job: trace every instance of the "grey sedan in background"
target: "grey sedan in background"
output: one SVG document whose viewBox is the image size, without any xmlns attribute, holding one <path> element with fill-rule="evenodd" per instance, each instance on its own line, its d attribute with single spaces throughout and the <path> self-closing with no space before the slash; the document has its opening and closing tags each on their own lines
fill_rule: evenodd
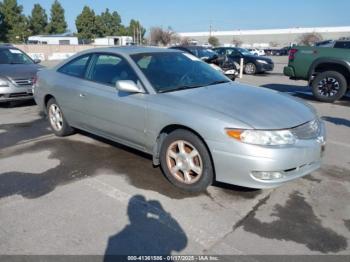
<svg viewBox="0 0 350 262">
<path fill-rule="evenodd" d="M 13 46 L 9 45 L 0 45 L 0 102 L 7 102 L 21 100 L 33 99 L 32 88 L 36 78 L 36 74 L 39 69 L 43 67 L 38 64 L 42 61 L 38 60 L 33 60 L 26 54 L 20 50 Z"/>
<path fill-rule="evenodd" d="M 52 69 L 40 71 L 34 90 L 35 101 L 47 113 L 53 132 L 59 136 L 65 136 L 73 133 L 76 128 L 81 129 L 145 152 L 152 155 L 154 165 L 160 165 L 167 179 L 180 189 L 193 192 L 205 190 L 214 180 L 252 188 L 271 188 L 305 175 L 319 168 L 325 143 L 325 126 L 316 114 L 314 109 L 301 101 L 274 91 L 235 83 L 194 56 L 180 51 L 157 48 L 125 47 L 127 48 L 106 48 L 89 50 L 78 54 Z"/>
</svg>

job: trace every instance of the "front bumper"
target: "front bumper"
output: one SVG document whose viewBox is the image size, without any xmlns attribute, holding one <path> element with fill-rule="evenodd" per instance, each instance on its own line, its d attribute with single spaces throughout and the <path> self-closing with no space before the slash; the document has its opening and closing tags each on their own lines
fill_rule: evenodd
<svg viewBox="0 0 350 262">
<path fill-rule="evenodd" d="M 250 145 L 233 140 L 227 143 L 222 143 L 211 141 L 207 143 L 211 151 L 215 169 L 217 181 L 246 187 L 263 189 L 276 187 L 284 183 L 306 175 L 320 168 L 322 156 L 324 152 L 325 144 L 325 129 L 323 124 L 319 139 L 311 140 L 299 140 L 293 145 L 289 146 L 273 147 Z M 281 178 L 269 180 L 264 180 L 258 179 L 253 176 L 253 172 L 279 172 L 283 174 Z"/>
<path fill-rule="evenodd" d="M 16 87 L 11 87 L 13 86 L 9 87 L 0 87 L 0 102 L 6 102 L 24 100 L 28 100 L 33 99 L 33 91 L 32 86 Z"/>
<path fill-rule="evenodd" d="M 274 68 L 274 64 L 272 63 L 266 63 L 268 64 L 262 63 L 257 63 L 257 72 L 260 72 L 273 71 Z"/>
</svg>

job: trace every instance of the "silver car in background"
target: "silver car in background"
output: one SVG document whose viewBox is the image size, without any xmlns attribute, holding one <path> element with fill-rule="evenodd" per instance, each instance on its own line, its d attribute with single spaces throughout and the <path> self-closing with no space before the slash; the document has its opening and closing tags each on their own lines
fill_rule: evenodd
<svg viewBox="0 0 350 262">
<path fill-rule="evenodd" d="M 40 71 L 34 91 L 35 101 L 47 113 L 53 132 L 59 136 L 65 136 L 73 133 L 75 128 L 87 131 L 153 155 L 153 164 L 161 165 L 163 172 L 170 182 L 181 189 L 192 192 L 205 190 L 214 180 L 252 188 L 268 188 L 278 186 L 286 182 L 308 174 L 319 168 L 325 143 L 325 127 L 313 108 L 294 98 L 274 91 L 235 83 L 194 56 L 180 51 L 157 48 L 127 47 L 123 48 L 106 48 L 89 50 L 78 54 L 52 69 Z"/>
<path fill-rule="evenodd" d="M 42 61 L 38 60 L 32 60 L 29 56 L 19 49 L 11 45 L 5 44 L 0 45 L 0 102 L 9 102 L 13 101 L 33 99 L 32 89 L 36 79 L 36 72 L 42 68 L 42 66 L 38 64 Z"/>
</svg>

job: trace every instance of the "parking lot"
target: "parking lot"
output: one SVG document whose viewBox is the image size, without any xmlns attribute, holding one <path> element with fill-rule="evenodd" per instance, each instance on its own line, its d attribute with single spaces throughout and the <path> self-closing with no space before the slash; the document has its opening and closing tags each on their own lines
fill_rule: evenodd
<svg viewBox="0 0 350 262">
<path fill-rule="evenodd" d="M 57 138 L 51 132 L 45 118 L 31 101 L 0 107 L 0 254 L 41 254 L 46 255 L 65 254 L 73 255 L 136 254 L 208 254 L 212 255 L 283 254 L 350 254 L 350 98 L 346 97 L 335 104 L 320 103 L 314 100 L 304 81 L 293 81 L 282 75 L 283 67 L 287 61 L 287 57 L 274 57 L 275 70 L 270 73 L 243 77 L 239 82 L 280 91 L 299 98 L 314 106 L 326 124 L 328 136 L 323 167 L 310 175 L 274 189 L 256 190 L 216 183 L 203 194 L 185 194 L 172 187 L 164 177 L 160 169 L 152 166 L 151 157 L 103 139 L 82 132 L 67 138 Z"/>
</svg>

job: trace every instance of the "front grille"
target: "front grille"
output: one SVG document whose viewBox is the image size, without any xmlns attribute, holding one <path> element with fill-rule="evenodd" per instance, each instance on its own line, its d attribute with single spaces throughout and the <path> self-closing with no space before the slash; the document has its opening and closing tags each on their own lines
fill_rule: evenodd
<svg viewBox="0 0 350 262">
<path fill-rule="evenodd" d="M 33 84 L 33 80 L 31 79 L 13 79 L 14 83 L 18 86 L 32 86 Z"/>
<path fill-rule="evenodd" d="M 304 124 L 300 126 L 296 127 L 291 130 L 294 135 L 299 139 L 316 139 L 319 135 L 321 131 L 321 124 L 319 119 L 317 119 L 312 121 L 311 121 Z"/>
<path fill-rule="evenodd" d="M 23 92 L 21 93 L 14 93 L 9 95 L 9 98 L 20 97 L 28 96 L 32 96 L 32 94 L 28 94 L 28 93 Z"/>
</svg>

